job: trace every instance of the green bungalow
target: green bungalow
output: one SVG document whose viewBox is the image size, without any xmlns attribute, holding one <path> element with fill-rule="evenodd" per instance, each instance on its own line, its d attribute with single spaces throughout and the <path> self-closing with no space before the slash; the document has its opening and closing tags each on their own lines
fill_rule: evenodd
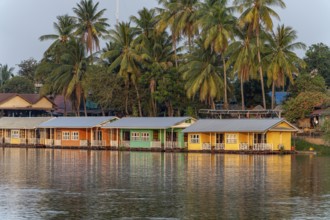
<svg viewBox="0 0 330 220">
<path fill-rule="evenodd" d="M 109 147 L 124 147 L 132 149 L 163 149 L 167 150 L 172 149 L 182 149 L 187 147 L 187 136 L 182 133 L 182 130 L 186 128 L 196 121 L 194 118 L 190 117 L 130 117 L 126 118 L 123 118 L 111 123 L 102 126 L 103 132 L 109 135 L 102 135 L 111 139 L 105 141 L 113 145 Z"/>
<path fill-rule="evenodd" d="M 49 120 L 53 118 L 49 117 L 4 117 L 0 119 L 0 144 L 9 145 L 44 145 L 44 139 L 41 137 L 40 130 L 38 127 L 40 124 Z"/>
</svg>

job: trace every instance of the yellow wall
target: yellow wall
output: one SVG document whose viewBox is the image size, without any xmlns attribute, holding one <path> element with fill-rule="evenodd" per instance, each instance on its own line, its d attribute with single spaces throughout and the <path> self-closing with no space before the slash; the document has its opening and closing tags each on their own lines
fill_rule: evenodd
<svg viewBox="0 0 330 220">
<path fill-rule="evenodd" d="M 52 109 L 53 107 L 52 103 L 49 100 L 44 97 L 43 98 L 38 101 L 38 102 L 33 105 L 32 104 L 32 108 L 37 108 L 48 109 Z"/>
<path fill-rule="evenodd" d="M 16 96 L 11 99 L 1 104 L 0 103 L 0 108 L 18 108 L 22 107 L 23 108 L 31 106 L 29 102 L 25 101 L 25 100 L 18 96 Z"/>
<path fill-rule="evenodd" d="M 284 132 L 276 131 L 272 131 L 267 133 L 267 142 L 269 143 L 273 143 L 273 150 L 279 150 L 279 145 L 282 144 L 284 145 L 284 150 L 291 150 L 291 132 Z"/>
<path fill-rule="evenodd" d="M 292 128 L 288 123 L 284 122 L 281 123 L 275 127 L 273 128 Z"/>
</svg>

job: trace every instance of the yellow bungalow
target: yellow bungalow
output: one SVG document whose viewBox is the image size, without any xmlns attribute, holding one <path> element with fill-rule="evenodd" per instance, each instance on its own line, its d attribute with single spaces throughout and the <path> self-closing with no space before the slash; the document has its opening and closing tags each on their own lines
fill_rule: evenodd
<svg viewBox="0 0 330 220">
<path fill-rule="evenodd" d="M 38 125 L 51 119 L 51 117 L 4 117 L 0 119 L 0 144 L 7 145 L 44 145 L 43 140 L 40 136 L 40 130 L 38 129 Z"/>
<path fill-rule="evenodd" d="M 293 132 L 297 132 L 300 130 L 285 120 L 280 118 L 275 119 L 203 119 L 198 121 L 183 131 L 183 132 L 188 134 L 188 151 L 195 151 L 211 150 L 220 151 L 281 151 L 279 150 L 287 151 L 291 151 L 291 136 Z"/>
<path fill-rule="evenodd" d="M 50 112 L 54 110 L 56 106 L 52 101 L 45 96 L 41 96 L 38 94 L 28 94 L 8 93 L 0 93 L 0 116 L 19 117 L 30 117 L 39 116 L 50 115 Z"/>
</svg>

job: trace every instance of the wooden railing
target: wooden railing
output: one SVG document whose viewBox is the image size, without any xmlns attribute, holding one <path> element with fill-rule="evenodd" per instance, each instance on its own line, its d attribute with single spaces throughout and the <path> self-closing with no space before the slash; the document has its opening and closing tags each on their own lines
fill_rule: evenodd
<svg viewBox="0 0 330 220">
<path fill-rule="evenodd" d="M 162 146 L 161 145 L 161 141 L 152 141 L 151 143 L 151 147 L 154 148 L 161 148 Z"/>
<path fill-rule="evenodd" d="M 239 146 L 239 150 L 249 150 L 249 146 L 248 143 L 240 143 Z"/>
<path fill-rule="evenodd" d="M 81 146 L 87 147 L 88 145 L 88 141 L 86 140 L 80 140 L 79 143 L 80 147 Z"/>
<path fill-rule="evenodd" d="M 120 146 L 123 147 L 130 147 L 130 141 L 129 140 L 127 141 L 121 141 Z"/>
<path fill-rule="evenodd" d="M 215 150 L 225 150 L 225 143 L 216 143 L 215 146 Z"/>
<path fill-rule="evenodd" d="M 54 144 L 54 140 L 52 139 L 45 139 L 45 145 L 48 146 L 53 146 Z"/>
<path fill-rule="evenodd" d="M 118 141 L 111 140 L 110 143 L 110 147 L 118 147 Z"/>
<path fill-rule="evenodd" d="M 165 146 L 166 149 L 178 148 L 178 143 L 175 141 L 166 141 Z"/>
<path fill-rule="evenodd" d="M 202 150 L 211 150 L 211 144 L 209 143 L 203 143 L 202 146 Z"/>
<path fill-rule="evenodd" d="M 271 150 L 272 152 L 273 148 L 273 144 L 271 143 L 255 143 L 257 144 L 253 144 L 253 150 L 258 151 Z"/>
</svg>

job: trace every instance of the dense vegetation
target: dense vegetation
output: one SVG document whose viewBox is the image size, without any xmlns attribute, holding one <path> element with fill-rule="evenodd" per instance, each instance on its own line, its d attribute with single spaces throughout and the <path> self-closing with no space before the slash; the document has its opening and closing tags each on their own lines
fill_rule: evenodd
<svg viewBox="0 0 330 220">
<path fill-rule="evenodd" d="M 330 56 L 330 49 L 324 44 L 313 45 L 307 50 L 305 59 L 300 59 L 294 51 L 304 49 L 305 45 L 297 41 L 297 34 L 294 29 L 283 24 L 273 27 L 274 19 L 280 19 L 275 9 L 285 8 L 284 0 L 203 0 L 158 0 L 159 7 L 139 10 L 136 16 L 131 16 L 130 22 L 121 22 L 109 29 L 108 19 L 103 16 L 106 9 L 98 9 L 99 3 L 91 0 L 82 0 L 72 9 L 73 15 L 59 15 L 54 23 L 54 33 L 41 36 L 40 41 L 48 40 L 51 44 L 44 54 L 43 59 L 36 63 L 33 59 L 23 61 L 20 66 L 19 76 L 27 78 L 29 82 L 43 84 L 41 94 L 53 95 L 60 94 L 71 100 L 79 115 L 78 108 L 86 103 L 87 99 L 96 102 L 105 113 L 110 111 L 122 115 L 150 116 L 169 115 L 196 115 L 199 108 L 215 108 L 217 103 L 223 103 L 223 108 L 227 109 L 231 101 L 239 102 L 242 109 L 258 105 L 268 108 L 275 108 L 274 91 L 289 91 L 291 95 L 285 107 L 290 113 L 289 118 L 292 122 L 305 115 L 314 107 L 307 105 L 323 104 L 326 100 L 326 86 L 330 84 L 328 71 Z M 4 84 L 19 79 L 11 78 L 13 70 L 3 65 L 1 75 L 1 90 L 7 92 L 7 88 L 16 89 L 14 81 L 10 87 Z M 300 104 L 303 112 L 291 107 Z M 107 45 L 100 49 L 100 43 L 103 39 Z M 270 98 L 265 94 L 269 91 L 273 91 Z M 303 99 L 313 97 L 309 103 Z M 316 72 L 316 76 L 309 74 Z"/>
</svg>

